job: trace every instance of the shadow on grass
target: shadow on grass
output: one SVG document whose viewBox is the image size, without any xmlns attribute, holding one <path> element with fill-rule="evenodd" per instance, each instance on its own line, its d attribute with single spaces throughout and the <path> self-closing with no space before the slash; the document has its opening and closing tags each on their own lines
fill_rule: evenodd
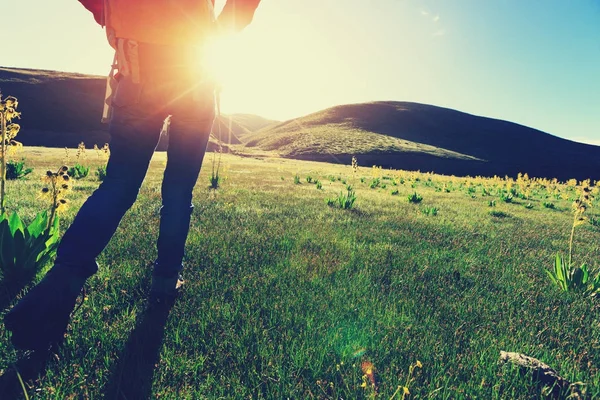
<svg viewBox="0 0 600 400">
<path fill-rule="evenodd" d="M 25 398 L 23 388 L 21 380 L 27 389 L 28 387 L 26 382 L 35 380 L 44 375 L 46 371 L 48 363 L 51 357 L 52 352 L 31 352 L 19 360 L 12 366 L 7 369 L 4 374 L 0 376 L 0 393 L 3 400 L 21 399 Z"/>
<path fill-rule="evenodd" d="M 170 311 L 174 303 L 170 301 L 150 306 L 146 309 L 145 313 L 133 331 L 123 351 L 119 360 L 113 368 L 109 379 L 103 393 L 103 398 L 129 400 L 150 398 L 155 365 L 158 363 L 160 350 L 162 345 L 165 325 Z"/>
<path fill-rule="evenodd" d="M 28 281 L 21 281 L 11 280 L 5 282 L 3 279 L 0 283 L 0 310 L 6 310 L 10 305 L 17 297 L 23 290 L 33 279 Z"/>
<path fill-rule="evenodd" d="M 36 379 L 45 372 L 49 354 L 45 353 L 34 352 L 27 354 L 17 361 L 14 365 L 7 367 L 5 371 L 0 377 L 0 394 L 2 399 L 15 399 L 24 398 L 23 393 L 23 389 L 19 377 L 25 382 Z M 10 280 L 0 282 L 0 310 L 7 310 L 12 303 L 27 285 L 27 282 Z"/>
<path fill-rule="evenodd" d="M 26 351 L 20 354 L 24 354 L 18 361 L 6 368 L 5 372 L 0 377 L 0 398 L 3 400 L 26 398 L 23 393 L 31 389 L 31 383 L 39 379 L 44 377 L 49 366 L 49 361 L 58 354 L 58 351 L 62 343 L 55 343 L 46 350 Z M 23 293 L 24 288 L 31 283 L 33 279 L 27 280 L 13 280 L 0 283 L 0 309 L 5 310 Z"/>
</svg>

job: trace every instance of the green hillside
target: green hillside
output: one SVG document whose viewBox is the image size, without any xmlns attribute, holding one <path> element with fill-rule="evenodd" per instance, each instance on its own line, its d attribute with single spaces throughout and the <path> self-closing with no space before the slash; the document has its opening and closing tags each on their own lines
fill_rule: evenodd
<svg viewBox="0 0 600 400">
<path fill-rule="evenodd" d="M 520 172 L 526 172 L 534 176 L 557 177 L 561 179 L 576 178 L 600 178 L 600 147 L 573 142 L 530 128 L 506 121 L 477 116 L 450 109 L 416 103 L 391 101 L 338 106 L 269 127 L 244 138 L 246 146 L 276 151 L 284 157 L 348 163 L 355 154 L 364 165 L 380 165 L 385 167 L 426 171 L 458 175 L 516 175 Z"/>
<path fill-rule="evenodd" d="M 600 179 L 600 147 L 573 142 L 527 127 L 506 121 L 477 116 L 450 109 L 417 103 L 388 101 L 338 106 L 285 122 L 279 122 L 248 114 L 223 115 L 214 126 L 209 150 L 219 149 L 217 137 L 239 154 L 276 154 L 282 157 L 349 164 L 352 156 L 357 156 L 361 165 L 411 170 L 431 171 L 449 175 L 515 176 L 520 172 L 526 172 L 531 176 L 584 179 L 589 178 Z M 100 123 L 105 87 L 105 78 L 78 74 L 9 68 L 0 68 L 0 89 L 6 95 L 13 95 L 19 99 L 23 116 L 20 138 L 26 145 L 54 147 L 76 147 L 82 140 L 89 148 L 94 144 L 102 145 L 109 140 L 106 125 Z M 164 150 L 167 143 L 161 142 L 157 149 Z"/>
<path fill-rule="evenodd" d="M 247 128 L 249 132 L 254 132 L 264 128 L 278 124 L 280 121 L 271 120 L 263 117 L 252 114 L 235 113 L 230 115 L 236 122 L 243 126 Z"/>
<path fill-rule="evenodd" d="M 108 141 L 107 126 L 100 122 L 104 98 L 106 78 L 79 74 L 50 71 L 7 68 L 0 68 L 0 90 L 5 96 L 12 95 L 19 99 L 19 109 L 23 116 L 20 122 L 21 128 L 19 139 L 26 145 L 54 147 L 75 147 L 82 141 L 91 146 L 95 144 L 102 145 Z"/>
</svg>

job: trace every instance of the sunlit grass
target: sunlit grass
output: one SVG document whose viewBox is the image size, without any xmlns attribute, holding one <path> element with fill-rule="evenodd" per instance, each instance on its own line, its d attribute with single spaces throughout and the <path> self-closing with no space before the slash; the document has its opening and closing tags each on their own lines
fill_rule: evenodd
<svg viewBox="0 0 600 400">
<path fill-rule="evenodd" d="M 542 183 L 452 177 L 270 158 L 245 158 L 223 154 L 228 179 L 215 191 L 209 190 L 209 156 L 197 184 L 184 273 L 186 288 L 167 318 L 152 326 L 145 312 L 159 219 L 160 185 L 166 156 L 157 152 L 136 203 L 99 259 L 102 270 L 89 281 L 89 298 L 77 314 L 62 351 L 39 380 L 30 383 L 30 393 L 41 399 L 84 398 L 283 398 L 356 399 L 373 397 L 371 378 L 376 382 L 376 399 L 401 398 L 408 386 L 411 398 L 454 399 L 458 398 L 527 399 L 538 397 L 541 390 L 515 370 L 498 367 L 499 350 L 522 352 L 548 363 L 567 379 L 586 382 L 589 396 L 600 397 L 600 327 L 597 320 L 598 300 L 557 290 L 544 273 L 557 251 L 567 251 L 572 220 L 570 206 L 575 189 L 552 181 Z M 61 164 L 65 151 L 34 148 L 24 151 L 28 164 L 36 168 L 27 181 L 9 182 L 7 210 L 17 209 L 24 219 L 44 206 L 36 196 L 41 187 L 41 175 L 49 168 Z M 590 224 L 579 228 L 572 257 L 597 270 L 600 230 Z M 63 232 L 79 206 L 100 182 L 90 175 L 74 183 L 70 206 L 61 220 Z M 337 197 L 350 184 L 358 197 L 351 211 L 327 206 L 324 199 Z M 2 325 L 0 329 L 0 369 L 7 370 L 17 356 Z M 140 341 L 154 331 L 159 339 L 155 358 L 151 351 L 140 355 Z M 509 204 L 499 198 L 514 188 L 517 194 L 530 190 L 526 201 L 515 195 Z M 409 203 L 406 198 L 416 192 L 423 197 L 419 205 Z M 322 183 L 321 191 L 305 181 L 307 175 Z M 387 188 L 369 186 L 376 175 Z M 490 210 L 507 214 L 509 219 L 489 215 Z M 543 208 L 543 202 L 551 199 L 556 209 Z M 421 211 L 436 208 L 435 218 Z M 370 362 L 372 378 L 362 364 Z M 302 184 L 294 184 L 294 176 L 302 177 Z M 423 368 L 413 371 L 418 359 Z M 591 208 L 590 217 L 599 215 Z"/>
</svg>

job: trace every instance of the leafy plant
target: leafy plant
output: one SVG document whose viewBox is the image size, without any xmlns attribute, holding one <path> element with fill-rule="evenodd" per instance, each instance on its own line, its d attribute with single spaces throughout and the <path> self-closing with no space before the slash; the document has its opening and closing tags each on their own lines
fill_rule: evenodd
<svg viewBox="0 0 600 400">
<path fill-rule="evenodd" d="M 600 274 L 596 274 L 593 278 L 584 262 L 580 267 L 574 267 L 564 260 L 561 254 L 557 253 L 555 258 L 554 269 L 552 270 L 546 270 L 546 272 L 551 281 L 559 287 L 563 291 L 579 290 L 584 292 L 584 294 L 593 294 L 600 291 Z"/>
<path fill-rule="evenodd" d="M 11 288 L 18 287 L 30 280 L 55 254 L 58 243 L 58 236 L 59 223 L 56 217 L 56 202 L 52 205 L 50 217 L 47 212 L 38 213 L 34 219 L 29 225 L 25 226 L 16 212 L 11 213 L 10 218 L 5 212 L 5 182 L 7 178 L 7 161 L 7 147 L 12 146 L 21 146 L 14 139 L 20 129 L 19 125 L 9 123 L 12 119 L 21 117 L 16 110 L 18 103 L 17 99 L 10 96 L 3 100 L 0 94 L 0 125 L 2 138 L 0 152 L 1 166 L 0 183 L 0 271 L 2 275 L 4 284 L 10 283 Z M 14 171 L 17 177 L 26 175 L 32 171 L 24 168 L 24 162 L 12 164 L 16 167 Z"/>
<path fill-rule="evenodd" d="M 546 208 L 551 209 L 555 209 L 555 204 L 550 202 L 543 202 L 543 206 Z"/>
<path fill-rule="evenodd" d="M 315 180 L 317 181 L 315 182 L 317 190 L 321 190 L 322 188 L 322 184 L 319 180 Z"/>
<path fill-rule="evenodd" d="M 310 175 L 306 177 L 306 182 L 310 184 L 311 183 L 313 182 L 313 179 Z"/>
<path fill-rule="evenodd" d="M 357 197 L 355 192 L 351 186 L 347 185 L 346 189 L 347 193 L 340 192 L 337 198 L 329 199 L 326 200 L 328 206 L 341 208 L 342 209 L 352 209 Z"/>
<path fill-rule="evenodd" d="M 423 199 L 423 197 L 419 194 L 415 192 L 412 194 L 407 196 L 408 202 L 416 204 L 421 202 Z"/>
<path fill-rule="evenodd" d="M 8 161 L 6 165 L 6 179 L 10 180 L 14 180 L 23 179 L 29 174 L 33 171 L 33 168 L 25 168 L 25 164 L 24 160 L 20 161 Z"/>
<path fill-rule="evenodd" d="M 569 291 L 574 290 L 583 291 L 584 294 L 594 294 L 600 291 L 600 273 L 592 277 L 585 262 L 579 267 L 573 266 L 572 258 L 575 228 L 585 222 L 586 218 L 584 214 L 587 209 L 592 203 L 589 186 L 583 186 L 579 198 L 573 202 L 573 215 L 574 215 L 569 242 L 568 260 L 566 262 L 560 253 L 556 254 L 553 270 L 545 270 L 551 281 L 558 286 L 563 291 Z"/>
<path fill-rule="evenodd" d="M 434 207 L 426 207 L 421 210 L 423 214 L 424 214 L 428 216 L 436 216 L 438 212 L 438 208 Z"/>
<path fill-rule="evenodd" d="M 525 207 L 525 208 L 530 209 L 532 209 L 534 207 L 532 203 L 530 203 L 530 202 L 526 204 Z"/>
<path fill-rule="evenodd" d="M 82 179 L 88 176 L 90 169 L 90 167 L 85 166 L 78 163 L 76 163 L 73 167 L 69 168 L 67 172 L 69 176 L 75 179 Z"/>
<path fill-rule="evenodd" d="M 59 240 L 59 219 L 50 217 L 46 211 L 37 214 L 36 218 L 26 227 L 15 211 L 9 217 L 5 214 L 0 215 L 0 270 L 5 281 L 13 283 L 22 283 L 31 280 L 51 258 L 55 255 Z"/>
<path fill-rule="evenodd" d="M 106 165 L 102 165 L 97 167 L 96 175 L 97 175 L 99 181 L 104 181 L 105 177 L 106 178 L 107 167 Z"/>
<path fill-rule="evenodd" d="M 399 194 L 399 190 L 397 189 L 395 189 L 391 191 L 391 195 L 394 196 Z"/>
<path fill-rule="evenodd" d="M 299 175 L 296 174 L 294 177 L 294 184 L 300 184 L 301 182 L 300 183 L 300 179 Z"/>
<path fill-rule="evenodd" d="M 219 188 L 221 182 L 221 178 L 219 175 L 219 171 L 217 170 L 215 174 L 213 170 L 213 174 L 209 177 L 209 189 L 215 190 Z"/>
<path fill-rule="evenodd" d="M 374 189 L 380 186 L 380 179 L 378 178 L 373 178 L 370 183 L 369 186 L 371 189 Z"/>
<path fill-rule="evenodd" d="M 494 207 L 496 206 L 496 202 L 495 200 L 492 200 L 488 201 L 488 206 L 490 207 Z"/>
<path fill-rule="evenodd" d="M 504 192 L 500 194 L 500 198 L 503 202 L 507 203 L 511 203 L 513 199 L 513 194 L 509 193 L 504 193 Z"/>
</svg>

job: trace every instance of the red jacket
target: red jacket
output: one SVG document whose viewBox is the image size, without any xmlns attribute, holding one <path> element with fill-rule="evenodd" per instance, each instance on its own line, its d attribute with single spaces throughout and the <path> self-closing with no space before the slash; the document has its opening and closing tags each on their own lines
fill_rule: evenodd
<svg viewBox="0 0 600 400">
<path fill-rule="evenodd" d="M 236 31 L 240 31 L 248 25 L 252 21 L 254 13 L 261 0 L 228 0 L 222 12 L 218 18 L 219 25 L 236 30 Z M 78 0 L 85 8 L 92 12 L 96 22 L 102 26 L 104 26 L 104 0 Z M 211 0 L 214 6 L 215 0 Z"/>
</svg>

